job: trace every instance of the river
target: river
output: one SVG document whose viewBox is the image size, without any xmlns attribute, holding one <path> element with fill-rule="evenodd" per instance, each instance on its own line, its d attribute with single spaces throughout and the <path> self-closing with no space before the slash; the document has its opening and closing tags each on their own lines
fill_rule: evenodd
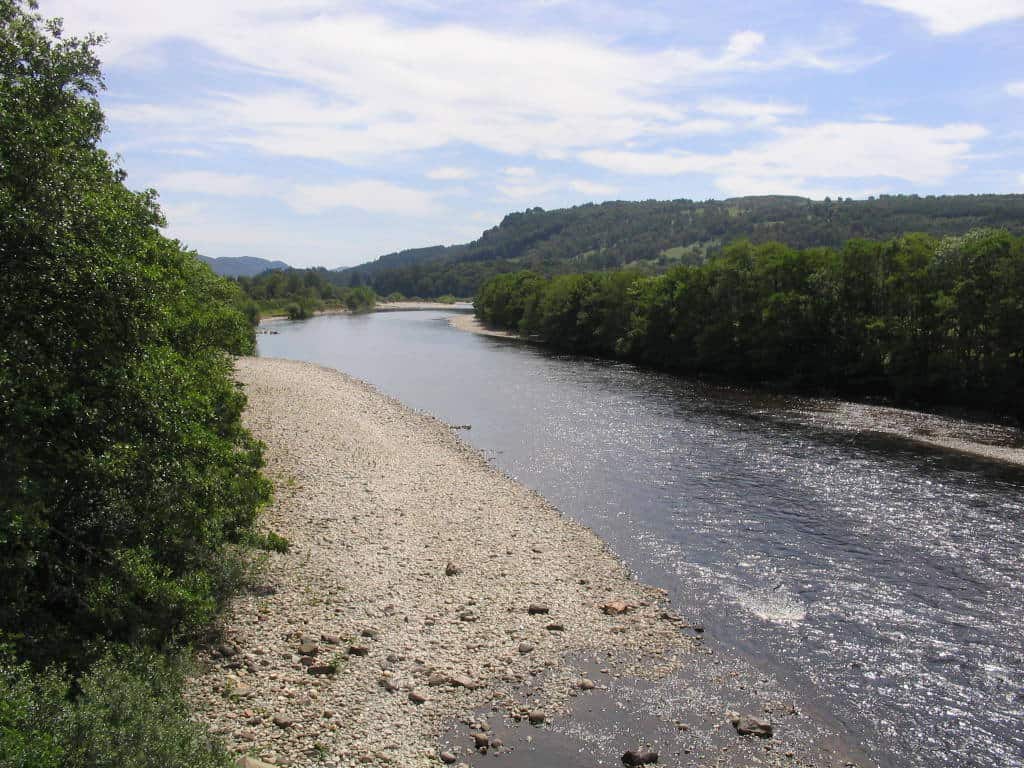
<svg viewBox="0 0 1024 768">
<path fill-rule="evenodd" d="M 889 766 L 978 766 L 1007 768 L 1024 764 L 1024 469 L 885 434 L 852 416 L 870 409 L 705 385 L 619 363 L 553 354 L 537 347 L 453 330 L 442 312 L 400 312 L 270 322 L 258 341 L 259 354 L 314 362 L 344 371 L 453 425 L 472 425 L 460 435 L 505 471 L 599 534 L 642 580 L 667 589 L 681 615 L 705 625 L 712 640 L 742 654 L 828 709 L 877 763 Z M 1019 446 L 1021 434 L 1003 428 L 974 427 L 984 437 Z M 934 432 L 947 428 L 944 420 L 924 417 Z"/>
</svg>

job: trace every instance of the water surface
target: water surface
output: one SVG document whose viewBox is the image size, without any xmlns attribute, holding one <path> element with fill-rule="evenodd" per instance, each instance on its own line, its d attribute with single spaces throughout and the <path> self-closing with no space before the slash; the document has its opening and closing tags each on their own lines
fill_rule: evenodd
<svg viewBox="0 0 1024 768">
<path fill-rule="evenodd" d="M 797 398 L 771 398 L 740 389 L 714 388 L 618 363 L 555 355 L 535 347 L 456 331 L 448 326 L 443 312 L 410 312 L 273 322 L 274 335 L 259 336 L 259 354 L 314 362 L 343 370 L 451 424 L 473 426 L 460 434 L 506 472 L 545 496 L 568 515 L 593 528 L 644 581 L 667 588 L 681 614 L 706 626 L 715 641 L 737 650 L 825 705 L 879 763 L 895 766 L 1024 766 L 1024 510 L 1024 470 L 877 434 L 850 422 L 850 409 Z M 1001 440 L 1019 440 L 1019 434 L 990 429 Z"/>
</svg>

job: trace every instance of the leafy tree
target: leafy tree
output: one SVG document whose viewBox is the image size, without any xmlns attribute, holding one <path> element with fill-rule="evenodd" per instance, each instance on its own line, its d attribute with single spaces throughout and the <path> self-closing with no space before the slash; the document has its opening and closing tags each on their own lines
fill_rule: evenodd
<svg viewBox="0 0 1024 768">
<path fill-rule="evenodd" d="M 841 249 L 820 248 L 794 249 L 778 243 L 737 242 L 704 265 L 680 265 L 655 278 L 629 270 L 543 277 L 529 271 L 497 276 L 481 286 L 474 308 L 484 322 L 529 334 L 568 351 L 616 357 L 679 372 L 816 391 L 825 390 L 859 396 L 883 396 L 899 402 L 958 406 L 1024 419 L 1020 393 L 1024 389 L 1024 274 L 1024 239 L 1002 230 L 976 230 L 966 235 L 942 239 L 916 234 L 885 241 L 851 240 Z"/>
<path fill-rule="evenodd" d="M 0 501 L 0 629 L 18 635 L 20 651 L 41 662 L 55 657 L 83 663 L 91 638 L 159 644 L 205 625 L 237 579 L 242 561 L 232 553 L 270 491 L 260 472 L 260 448 L 239 423 L 244 398 L 231 379 L 231 355 L 253 350 L 253 330 L 239 310 L 242 294 L 158 230 L 162 220 L 153 191 L 133 192 L 124 186 L 124 174 L 98 145 L 105 123 L 96 96 L 102 85 L 94 38 L 65 38 L 58 21 L 44 21 L 29 3 L 0 0 L 0 203 Z"/>
</svg>

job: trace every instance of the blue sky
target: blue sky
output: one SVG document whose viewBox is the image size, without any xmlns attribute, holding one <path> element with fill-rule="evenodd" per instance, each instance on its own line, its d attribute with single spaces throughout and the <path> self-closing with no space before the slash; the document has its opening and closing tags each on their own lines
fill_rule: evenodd
<svg viewBox="0 0 1024 768">
<path fill-rule="evenodd" d="M 105 146 L 120 155 L 131 187 L 159 189 L 171 236 L 209 256 L 259 255 L 299 266 L 355 264 L 401 248 L 470 241 L 508 212 L 538 205 L 552 208 L 610 199 L 718 198 L 748 194 L 862 197 L 882 193 L 1024 193 L 1024 0 L 723 0 L 719 2 L 619 2 L 562 0 L 338 2 L 331 0 L 40 0 L 43 14 L 64 17 L 69 31 L 106 33 L 103 57 L 108 89 L 103 98 L 110 126 Z"/>
</svg>

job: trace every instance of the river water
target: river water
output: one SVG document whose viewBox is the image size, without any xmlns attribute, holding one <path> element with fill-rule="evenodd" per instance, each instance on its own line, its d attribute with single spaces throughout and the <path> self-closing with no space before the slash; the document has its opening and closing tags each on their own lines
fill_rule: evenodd
<svg viewBox="0 0 1024 768">
<path fill-rule="evenodd" d="M 711 387 L 619 363 L 556 355 L 536 347 L 453 330 L 442 312 L 398 312 L 355 316 L 324 316 L 301 322 L 275 321 L 265 327 L 278 333 L 259 337 L 259 354 L 314 362 L 344 371 L 453 425 L 472 425 L 460 434 L 502 469 L 599 534 L 643 581 L 668 589 L 680 614 L 707 627 L 707 635 L 776 675 L 832 713 L 876 762 L 890 766 L 1024 766 L 1024 469 L 930 447 L 850 421 L 857 408 L 798 398 L 775 398 L 743 390 Z M 996 428 L 973 428 L 984 437 L 1019 445 L 1021 434 Z M 943 431 L 943 419 L 930 419 L 926 431 Z"/>
</svg>

